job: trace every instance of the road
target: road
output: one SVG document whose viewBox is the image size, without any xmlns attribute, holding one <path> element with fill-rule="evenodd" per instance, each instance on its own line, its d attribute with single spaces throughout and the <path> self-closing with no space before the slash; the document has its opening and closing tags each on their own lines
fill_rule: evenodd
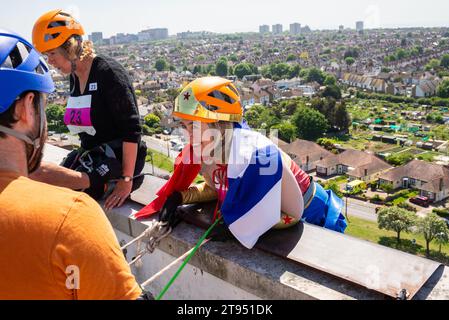
<svg viewBox="0 0 449 320">
<path fill-rule="evenodd" d="M 142 139 L 146 142 L 148 149 L 152 149 L 165 155 L 169 153 L 169 157 L 173 159 L 175 159 L 179 153 L 179 151 L 174 151 L 171 147 L 170 141 L 165 141 L 151 137 L 147 136 L 143 136 Z"/>
<path fill-rule="evenodd" d="M 348 212 L 349 220 L 350 220 L 352 215 L 358 218 L 374 222 L 377 222 L 377 215 L 375 211 L 376 205 L 358 200 L 348 198 Z M 342 211 L 345 212 L 345 209 Z"/>
</svg>

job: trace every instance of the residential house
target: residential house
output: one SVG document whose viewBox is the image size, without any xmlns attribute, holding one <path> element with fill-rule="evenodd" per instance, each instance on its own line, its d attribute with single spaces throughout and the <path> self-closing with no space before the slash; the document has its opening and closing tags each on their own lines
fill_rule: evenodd
<svg viewBox="0 0 449 320">
<path fill-rule="evenodd" d="M 294 162 L 298 164 L 303 171 L 308 172 L 316 170 L 316 166 L 317 162 L 322 160 L 327 157 L 333 156 L 332 153 L 313 142 L 304 140 L 297 139 L 286 147 L 284 151 L 291 157 Z"/>
<path fill-rule="evenodd" d="M 393 168 L 388 164 L 373 154 L 356 150 L 350 150 L 343 151 L 343 153 L 336 155 L 333 154 L 316 163 L 317 176 L 327 177 L 337 175 L 347 174 L 350 180 L 360 180 L 368 182 L 369 181 L 377 180 L 382 173 Z"/>
<path fill-rule="evenodd" d="M 403 166 L 395 168 L 383 174 L 379 178 L 379 184 L 388 184 L 392 185 L 394 189 L 403 188 L 413 188 L 419 190 L 421 195 L 426 197 L 436 202 L 441 201 L 449 197 L 449 168 L 424 161 L 414 160 Z"/>
</svg>

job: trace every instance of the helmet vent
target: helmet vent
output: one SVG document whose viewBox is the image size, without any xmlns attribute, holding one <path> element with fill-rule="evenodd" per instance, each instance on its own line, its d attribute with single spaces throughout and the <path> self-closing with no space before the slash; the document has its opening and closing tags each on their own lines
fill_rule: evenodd
<svg viewBox="0 0 449 320">
<path fill-rule="evenodd" d="M 47 42 L 51 40 L 56 39 L 58 36 L 59 38 L 60 33 L 57 33 L 53 34 L 46 34 L 45 37 L 45 42 Z"/>
<path fill-rule="evenodd" d="M 228 95 L 221 92 L 217 90 L 215 90 L 209 94 L 210 97 L 214 98 L 224 101 L 226 101 L 227 103 L 234 104 L 235 102 L 236 101 L 229 96 Z"/>
<path fill-rule="evenodd" d="M 51 22 L 48 26 L 48 29 L 55 28 L 63 26 L 67 26 L 67 22 L 65 21 L 55 21 Z"/>
<path fill-rule="evenodd" d="M 239 94 L 236 89 L 232 86 L 227 86 L 227 88 L 231 90 L 233 92 L 238 96 Z"/>
<path fill-rule="evenodd" d="M 218 107 L 214 106 L 212 106 L 203 101 L 201 101 L 200 104 L 206 109 L 210 111 L 215 112 L 218 110 Z"/>
<path fill-rule="evenodd" d="M 31 52 L 31 48 L 21 42 L 18 42 L 14 49 L 13 49 L 9 55 L 1 66 L 2 68 L 6 68 L 15 69 L 21 65 L 27 58 L 28 57 L 30 52 Z"/>
<path fill-rule="evenodd" d="M 66 17 L 69 17 L 70 19 L 71 15 L 70 14 L 63 12 L 61 12 L 58 14 Z"/>
</svg>

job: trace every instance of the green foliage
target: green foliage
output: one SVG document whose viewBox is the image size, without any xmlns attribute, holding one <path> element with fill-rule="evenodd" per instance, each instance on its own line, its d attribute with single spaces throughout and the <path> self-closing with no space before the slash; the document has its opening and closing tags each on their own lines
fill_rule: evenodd
<svg viewBox="0 0 449 320">
<path fill-rule="evenodd" d="M 303 76 L 306 82 L 317 82 L 321 85 L 323 85 L 326 75 L 320 69 L 316 68 L 309 68 L 311 69 L 307 69 L 303 70 L 302 76 Z"/>
<path fill-rule="evenodd" d="M 64 123 L 65 107 L 61 105 L 51 104 L 46 107 L 46 113 L 48 125 L 48 130 L 50 131 L 54 131 L 57 133 L 64 133 L 68 131 L 67 127 Z"/>
<path fill-rule="evenodd" d="M 341 89 L 336 85 L 327 85 L 325 89 L 322 94 L 323 97 L 331 97 L 337 100 L 341 99 L 342 95 Z"/>
<path fill-rule="evenodd" d="M 169 65 L 166 59 L 162 58 L 160 58 L 156 60 L 155 65 L 156 70 L 159 71 L 159 72 L 168 70 L 169 66 Z"/>
<path fill-rule="evenodd" d="M 250 108 L 245 114 L 245 119 L 250 127 L 256 129 L 269 129 L 272 127 L 281 123 L 281 119 L 275 115 L 272 109 L 259 105 L 255 105 Z"/>
<path fill-rule="evenodd" d="M 274 129 L 278 130 L 279 138 L 284 141 L 288 142 L 292 142 L 296 137 L 297 130 L 296 126 L 291 123 L 287 121 L 283 121 L 283 122 L 277 125 L 275 125 L 270 129 Z"/>
<path fill-rule="evenodd" d="M 332 190 L 338 197 L 343 198 L 344 195 L 343 194 L 341 191 L 339 186 L 337 182 L 333 181 L 331 181 L 326 185 L 325 189 L 328 190 Z"/>
<path fill-rule="evenodd" d="M 379 189 L 382 190 L 387 193 L 391 193 L 393 190 L 393 185 L 389 183 L 379 184 Z"/>
<path fill-rule="evenodd" d="M 360 49 L 356 47 L 352 48 L 348 48 L 345 53 L 344 56 L 345 59 L 349 57 L 354 58 L 358 58 L 360 53 Z"/>
<path fill-rule="evenodd" d="M 448 68 L 449 66 L 449 54 L 446 54 L 441 57 L 440 65 L 445 68 Z"/>
<path fill-rule="evenodd" d="M 145 125 L 146 125 L 150 128 L 156 128 L 160 126 L 160 121 L 161 121 L 159 117 L 153 114 L 148 114 L 144 119 Z"/>
<path fill-rule="evenodd" d="M 226 58 L 222 57 L 217 62 L 215 67 L 216 73 L 216 75 L 222 77 L 226 77 L 228 74 L 228 62 Z"/>
<path fill-rule="evenodd" d="M 298 57 L 294 54 L 289 54 L 287 57 L 286 61 L 288 62 L 295 61 L 297 58 Z"/>
<path fill-rule="evenodd" d="M 414 155 L 410 153 L 406 152 L 404 152 L 400 153 L 392 154 L 386 158 L 386 161 L 390 164 L 394 166 L 401 166 L 405 164 L 406 164 L 414 159 Z"/>
<path fill-rule="evenodd" d="M 431 112 L 431 113 L 427 115 L 426 120 L 430 123 L 440 124 L 444 124 L 444 119 L 441 113 L 439 112 Z M 449 95 L 449 85 L 447 88 L 448 92 L 447 92 Z"/>
<path fill-rule="evenodd" d="M 392 231 L 396 232 L 397 236 L 397 242 L 400 243 L 400 236 L 401 232 L 409 232 L 414 225 L 417 219 L 416 213 L 397 207 L 390 207 L 382 209 L 378 212 L 378 223 L 379 229 L 383 229 Z"/>
<path fill-rule="evenodd" d="M 296 125 L 297 129 L 297 136 L 307 140 L 315 141 L 319 138 L 323 137 L 324 133 L 329 129 L 329 124 L 324 115 L 317 111 L 313 109 L 306 107 L 302 107 L 294 114 L 292 122 Z"/>
<path fill-rule="evenodd" d="M 148 162 L 152 164 L 156 167 L 163 170 L 170 172 L 170 173 L 174 171 L 174 164 L 173 160 L 166 155 L 163 154 L 157 151 L 150 149 L 147 152 L 146 162 Z"/>
<path fill-rule="evenodd" d="M 449 230 L 446 222 L 439 217 L 435 213 L 431 213 L 424 218 L 419 219 L 417 226 L 420 233 L 422 233 L 426 242 L 426 251 L 427 255 L 430 255 L 430 243 L 437 237 L 443 238 L 444 237 L 449 237 Z"/>
<path fill-rule="evenodd" d="M 337 104 L 335 111 L 335 115 L 334 117 L 335 121 L 334 126 L 341 130 L 345 130 L 349 129 L 350 126 L 352 121 L 348 111 L 347 110 L 345 104 L 341 103 L 342 104 Z"/>
<path fill-rule="evenodd" d="M 441 63 L 440 60 L 436 59 L 431 59 L 427 65 L 425 67 L 426 71 L 437 70 L 439 69 Z"/>
<path fill-rule="evenodd" d="M 345 57 L 345 63 L 349 66 L 353 65 L 355 63 L 355 59 L 351 57 L 347 57 L 346 59 Z"/>
<path fill-rule="evenodd" d="M 323 83 L 324 85 L 329 86 L 333 85 L 337 85 L 337 81 L 335 77 L 336 76 L 331 75 L 327 75 L 325 78 L 324 82 Z"/>
<path fill-rule="evenodd" d="M 196 75 L 197 74 L 203 74 L 203 67 L 200 65 L 195 65 L 193 69 L 192 73 Z"/>
<path fill-rule="evenodd" d="M 326 138 L 321 138 L 317 140 L 317 144 L 321 146 L 327 150 L 330 151 L 334 149 L 335 149 L 335 145 L 336 141 L 332 139 Z"/>
<path fill-rule="evenodd" d="M 437 95 L 441 98 L 449 98 L 449 80 L 444 80 L 439 86 L 437 90 Z"/>
<path fill-rule="evenodd" d="M 234 67 L 234 74 L 240 79 L 242 79 L 244 76 L 249 75 L 257 74 L 258 73 L 258 69 L 255 65 L 248 63 L 244 63 L 246 62 L 238 64 Z"/>
<path fill-rule="evenodd" d="M 282 79 L 290 79 L 298 76 L 300 71 L 301 70 L 299 65 L 290 66 L 289 64 L 285 63 L 273 63 L 268 66 L 265 66 L 262 70 L 262 74 L 264 77 L 271 78 L 276 81 Z"/>
</svg>

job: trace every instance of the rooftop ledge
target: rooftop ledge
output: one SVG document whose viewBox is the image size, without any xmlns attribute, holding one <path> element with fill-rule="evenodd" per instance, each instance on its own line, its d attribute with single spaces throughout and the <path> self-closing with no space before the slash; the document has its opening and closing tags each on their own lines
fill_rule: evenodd
<svg viewBox="0 0 449 320">
<path fill-rule="evenodd" d="M 393 295 L 381 293 L 402 286 L 403 279 L 416 289 L 413 299 L 422 300 L 449 300 L 449 269 L 445 266 L 439 266 L 435 262 L 388 248 L 305 224 L 300 242 L 305 246 L 314 247 L 312 251 L 299 248 L 304 260 L 299 263 L 272 255 L 257 248 L 250 251 L 234 241 L 222 243 L 209 242 L 196 253 L 167 296 L 176 299 L 238 299 L 311 300 L 391 299 Z M 171 262 L 191 249 L 205 231 L 184 222 L 177 226 L 170 236 L 162 240 L 157 250 L 152 254 L 144 257 L 142 266 L 132 268 L 137 280 L 142 283 Z M 127 202 L 123 207 L 106 213 L 122 244 L 130 241 L 144 232 L 149 225 L 149 221 L 137 221 L 130 216 L 142 208 L 140 203 L 149 203 L 164 181 L 154 177 L 146 177 L 144 184 L 132 197 L 133 201 Z M 59 163 L 68 151 L 47 145 L 44 161 Z M 147 287 L 153 294 L 159 293 L 174 273 L 176 268 Z M 357 270 L 359 265 L 363 267 L 364 260 L 368 269 L 373 267 L 372 261 L 378 263 L 377 278 L 365 280 L 365 285 L 359 280 L 370 277 L 366 269 Z M 342 250 L 340 255 L 326 247 L 330 243 L 338 243 L 338 248 Z M 372 281 L 381 283 L 385 290 L 373 290 Z M 126 259 L 131 260 L 135 253 L 135 248 L 129 248 Z M 425 280 L 417 286 L 416 281 L 426 272 Z M 313 239 L 321 239 L 319 246 Z"/>
</svg>

